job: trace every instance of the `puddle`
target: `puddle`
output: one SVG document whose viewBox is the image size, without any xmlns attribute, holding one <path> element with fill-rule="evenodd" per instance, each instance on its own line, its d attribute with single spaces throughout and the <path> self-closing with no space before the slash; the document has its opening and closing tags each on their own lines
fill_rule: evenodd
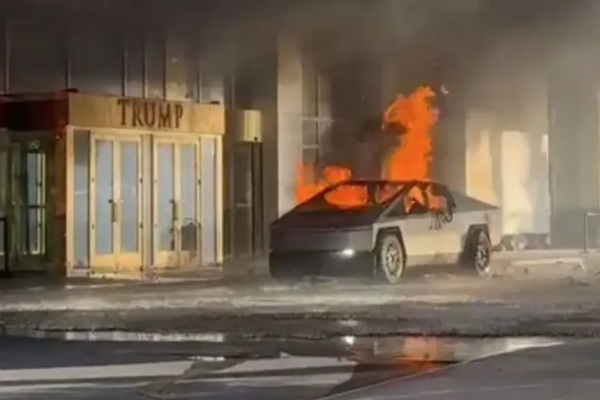
<svg viewBox="0 0 600 400">
<path fill-rule="evenodd" d="M 154 333 L 123 331 L 74 331 L 25 329 L 6 327 L 3 332 L 5 336 L 84 342 L 165 343 L 196 343 L 208 346 L 224 345 L 228 348 L 239 346 L 260 348 L 266 346 L 288 349 L 290 348 L 297 352 L 314 350 L 318 353 L 331 351 L 338 356 L 354 356 L 361 355 L 370 359 L 384 360 L 406 360 L 447 363 L 460 362 L 530 348 L 552 346 L 562 344 L 563 340 L 545 337 L 502 337 L 498 338 L 403 336 L 374 337 L 366 336 L 345 336 L 337 338 L 320 340 L 307 340 L 263 339 L 249 340 L 233 334 L 216 333 Z M 214 356 L 214 350 L 209 356 Z"/>
<path fill-rule="evenodd" d="M 22 382 L 39 383 L 40 377 L 53 384 L 69 379 L 75 369 L 67 363 L 70 346 L 60 347 L 73 342 L 78 359 L 87 353 L 93 362 L 76 366 L 78 379 L 126 379 L 135 378 L 154 379 L 140 389 L 141 393 L 152 397 L 191 398 L 210 397 L 211 393 L 227 392 L 232 397 L 246 398 L 257 397 L 294 399 L 323 398 L 391 380 L 432 372 L 454 364 L 528 348 L 557 345 L 563 342 L 547 338 L 473 338 L 404 336 L 400 337 L 382 337 L 346 336 L 323 340 L 296 340 L 274 339 L 247 340 L 235 335 L 217 333 L 211 334 L 168 334 L 109 331 L 89 332 L 74 332 L 19 330 L 11 328 L 5 334 L 32 339 L 48 339 L 60 354 L 63 365 L 52 366 L 51 371 L 35 368 L 0 371 L 0 381 L 7 383 L 17 379 Z"/>
<path fill-rule="evenodd" d="M 530 348 L 554 346 L 564 343 L 563 341 L 551 338 L 537 337 L 473 338 L 443 337 L 408 336 L 404 337 L 391 337 L 374 339 L 345 337 L 341 341 L 352 344 L 350 347 L 363 350 L 370 349 L 375 357 L 383 357 L 406 360 L 425 361 L 447 363 L 462 362 Z"/>
</svg>

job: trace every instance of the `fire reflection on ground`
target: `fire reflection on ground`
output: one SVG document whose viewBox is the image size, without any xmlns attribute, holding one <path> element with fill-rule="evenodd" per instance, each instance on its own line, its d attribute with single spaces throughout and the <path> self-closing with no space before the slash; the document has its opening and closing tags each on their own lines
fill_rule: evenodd
<svg viewBox="0 0 600 400">
<path fill-rule="evenodd" d="M 434 371 L 457 362 L 459 360 L 451 360 L 448 354 L 444 354 L 444 343 L 435 337 L 407 337 L 384 344 L 384 348 L 379 348 L 377 339 L 352 341 L 351 355 L 347 358 L 356 363 L 352 378 L 337 386 L 331 391 L 330 395 L 336 394 L 390 380 Z M 349 343 L 347 337 L 345 342 Z"/>
</svg>

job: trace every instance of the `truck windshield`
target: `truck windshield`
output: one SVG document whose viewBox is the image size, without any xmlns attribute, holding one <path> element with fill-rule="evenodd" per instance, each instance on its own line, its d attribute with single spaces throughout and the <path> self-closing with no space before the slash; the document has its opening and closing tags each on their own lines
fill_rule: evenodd
<svg viewBox="0 0 600 400">
<path fill-rule="evenodd" d="M 365 211 L 381 209 L 389 204 L 402 189 L 404 185 L 385 182 L 349 182 L 334 186 L 324 191 L 297 207 L 295 211 L 300 212 L 328 211 L 343 210 Z"/>
</svg>

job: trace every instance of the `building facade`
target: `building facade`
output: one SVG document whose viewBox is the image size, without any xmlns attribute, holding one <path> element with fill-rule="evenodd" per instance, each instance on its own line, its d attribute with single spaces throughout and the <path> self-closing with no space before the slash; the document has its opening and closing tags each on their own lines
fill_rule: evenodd
<svg viewBox="0 0 600 400">
<path fill-rule="evenodd" d="M 14 268 L 53 270 L 70 275 L 101 276 L 124 275 L 137 277 L 168 267 L 221 265 L 229 260 L 262 256 L 268 247 L 268 224 L 294 206 L 297 171 L 301 165 L 357 164 L 362 174 L 370 175 L 381 161 L 366 140 L 385 107 L 398 93 L 407 94 L 420 85 L 431 85 L 437 92 L 442 115 L 434 134 L 433 178 L 471 196 L 502 206 L 506 248 L 579 247 L 585 238 L 600 244 L 596 227 L 583 234 L 585 213 L 600 211 L 599 130 L 596 67 L 600 61 L 592 41 L 580 33 L 559 31 L 544 23 L 522 30 L 514 27 L 490 28 L 482 14 L 460 22 L 479 34 L 464 37 L 466 30 L 447 28 L 442 32 L 425 25 L 411 36 L 397 30 L 397 21 L 385 21 L 393 2 L 366 8 L 358 2 L 346 3 L 346 15 L 314 1 L 312 14 L 288 3 L 267 1 L 251 10 L 235 1 L 222 1 L 220 8 L 205 2 L 124 1 L 116 12 L 112 6 L 59 1 L 51 6 L 36 0 L 8 1 L 0 3 L 0 81 L 2 124 L 0 159 L 0 217 L 6 217 L 10 226 L 0 228 L 0 235 L 11 238 L 9 257 Z M 493 7 L 488 13 L 495 18 L 500 14 Z"/>
</svg>

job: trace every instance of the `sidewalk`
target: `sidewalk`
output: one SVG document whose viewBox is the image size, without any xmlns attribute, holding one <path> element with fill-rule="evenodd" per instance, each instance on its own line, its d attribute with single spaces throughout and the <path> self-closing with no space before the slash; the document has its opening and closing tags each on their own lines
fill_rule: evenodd
<svg viewBox="0 0 600 400">
<path fill-rule="evenodd" d="M 0 309 L 44 309 L 48 307 L 62 309 L 82 307 L 86 309 L 107 307 L 112 308 L 161 307 L 161 301 L 167 309 L 179 306 L 192 307 L 206 297 L 211 302 L 240 303 L 242 298 L 261 296 L 271 293 L 295 292 L 294 287 L 279 285 L 268 276 L 268 266 L 265 259 L 239 260 L 234 263 L 228 263 L 222 268 L 198 268 L 165 272 L 147 281 L 129 281 L 86 279 L 66 279 L 57 277 L 25 276 L 0 281 Z M 583 254 L 579 251 L 529 251 L 497 253 L 494 257 L 494 277 L 503 282 L 526 279 L 531 282 L 553 279 L 583 281 L 600 278 L 600 253 Z M 486 283 L 477 278 L 457 274 L 457 267 L 415 268 L 410 271 L 405 282 L 392 287 L 374 282 L 343 280 L 330 284 L 319 284 L 320 288 L 335 287 L 344 289 L 380 287 L 380 292 L 376 296 L 395 292 L 394 296 L 403 295 L 413 287 L 432 284 L 451 287 L 459 282 L 470 287 L 486 287 Z M 271 303 L 281 301 L 281 296 L 269 295 Z"/>
<path fill-rule="evenodd" d="M 165 285 L 179 283 L 196 283 L 201 286 L 221 284 L 226 285 L 235 285 L 239 283 L 247 283 L 264 279 L 268 277 L 268 262 L 264 257 L 255 259 L 245 259 L 228 262 L 218 267 L 198 267 L 177 269 L 161 271 L 157 274 L 152 274 L 145 280 L 98 279 L 88 278 L 66 278 L 61 276 L 38 273 L 23 273 L 15 272 L 11 278 L 0 278 L 0 292 L 19 290 L 27 290 L 31 291 L 68 289 L 101 288 L 124 286 L 133 287 L 151 284 L 158 284 Z"/>
<path fill-rule="evenodd" d="M 259 258 L 245 258 L 227 262 L 221 267 L 186 268 L 162 272 L 156 276 L 155 282 L 161 282 L 165 283 L 169 282 L 196 281 L 228 281 L 232 282 L 241 280 L 263 278 L 268 276 L 268 259 L 264 257 Z"/>
</svg>

